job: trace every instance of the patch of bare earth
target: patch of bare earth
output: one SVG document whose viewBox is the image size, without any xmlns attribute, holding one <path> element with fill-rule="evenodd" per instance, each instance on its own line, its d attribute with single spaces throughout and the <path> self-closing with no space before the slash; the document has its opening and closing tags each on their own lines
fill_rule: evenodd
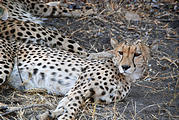
<svg viewBox="0 0 179 120">
<path fill-rule="evenodd" d="M 99 0 L 99 3 L 92 2 L 100 9 L 97 15 L 79 18 L 61 18 L 55 19 L 49 18 L 45 23 L 48 28 L 52 29 L 57 28 L 62 34 L 70 36 L 90 52 L 97 52 L 110 49 L 110 37 L 114 37 L 120 41 L 127 40 L 136 40 L 140 39 L 150 44 L 157 41 L 158 43 L 158 51 L 152 51 L 152 58 L 149 64 L 149 68 L 144 79 L 139 80 L 133 84 L 131 91 L 126 99 L 122 101 L 107 105 L 103 105 L 96 103 L 92 103 L 86 102 L 77 116 L 76 120 L 152 120 L 175 120 L 179 119 L 179 67 L 179 25 L 179 4 L 176 0 L 170 1 L 165 0 L 164 2 L 156 0 L 151 0 L 135 1 L 125 0 L 102 2 Z M 29 92 L 23 92 L 12 89 L 9 85 L 5 85 L 0 88 L 0 102 L 4 103 L 11 107 L 16 107 L 9 112 L 5 111 L 1 111 L 0 119 L 7 120 L 26 120 L 33 119 L 33 117 L 48 110 L 55 109 L 59 100 L 63 97 L 46 94 L 44 91 L 36 92 L 33 91 Z"/>
</svg>

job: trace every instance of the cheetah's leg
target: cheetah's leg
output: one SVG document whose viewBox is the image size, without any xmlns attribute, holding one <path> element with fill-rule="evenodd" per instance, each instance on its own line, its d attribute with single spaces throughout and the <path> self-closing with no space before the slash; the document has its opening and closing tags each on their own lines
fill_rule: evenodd
<svg viewBox="0 0 179 120">
<path fill-rule="evenodd" d="M 93 81 L 89 81 L 91 82 L 87 83 L 87 87 L 84 83 L 83 86 L 81 83 L 86 81 L 79 80 L 79 83 L 77 82 L 74 88 L 71 89 L 68 93 L 59 103 L 56 109 L 57 110 L 55 110 L 51 112 L 47 112 L 41 115 L 40 118 L 42 120 L 46 120 L 56 118 L 58 118 L 58 120 L 74 120 L 77 113 L 82 105 L 87 99 L 91 99 L 95 101 L 101 101 L 106 103 L 110 103 L 113 102 L 114 98 L 117 98 L 118 94 L 119 95 L 117 91 L 114 90 L 115 89 L 116 89 L 115 83 L 111 83 L 111 84 L 115 84 L 109 89 L 113 90 L 109 93 L 105 92 L 103 88 L 102 90 L 101 87 L 104 88 L 106 87 L 102 85 L 100 86 L 95 86 L 93 85 L 97 82 Z"/>
<path fill-rule="evenodd" d="M 70 94 L 63 98 L 59 103 L 56 109 L 57 110 L 55 110 L 51 112 L 47 112 L 43 114 L 40 116 L 39 117 L 40 120 L 46 120 L 51 119 L 58 118 L 58 120 L 74 120 L 75 118 L 75 116 L 81 105 L 84 101 L 85 100 L 84 96 L 80 93 L 76 93 L 79 91 L 75 91 L 73 92 L 69 92 Z"/>
<path fill-rule="evenodd" d="M 12 70 L 14 64 L 13 57 L 12 49 L 11 45 L 4 41 L 0 39 L 0 85 L 2 85 L 9 77 Z"/>
<path fill-rule="evenodd" d="M 52 2 L 46 3 L 42 1 L 43 2 L 39 2 L 39 0 L 35 0 L 34 2 L 34 0 L 29 3 L 28 0 L 23 0 L 24 4 L 26 4 L 27 10 L 31 10 L 29 11 L 34 15 L 41 17 L 58 17 L 62 16 L 73 17 L 78 17 L 85 16 L 89 15 L 94 14 L 96 13 L 96 9 L 90 4 L 79 5 L 74 3 L 63 3 L 63 4 L 60 2 Z"/>
</svg>

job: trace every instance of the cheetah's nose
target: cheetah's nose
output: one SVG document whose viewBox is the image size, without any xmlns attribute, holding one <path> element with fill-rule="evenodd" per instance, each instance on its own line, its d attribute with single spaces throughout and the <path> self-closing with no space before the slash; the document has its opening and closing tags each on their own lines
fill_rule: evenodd
<svg viewBox="0 0 179 120">
<path fill-rule="evenodd" d="M 131 67 L 128 65 L 122 65 L 122 68 L 125 70 L 129 69 Z"/>
</svg>

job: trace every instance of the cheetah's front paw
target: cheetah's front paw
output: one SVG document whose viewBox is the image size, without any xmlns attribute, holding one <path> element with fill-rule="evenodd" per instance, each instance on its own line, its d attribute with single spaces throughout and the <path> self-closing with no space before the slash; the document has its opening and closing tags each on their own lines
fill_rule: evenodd
<svg viewBox="0 0 179 120">
<path fill-rule="evenodd" d="M 48 111 L 42 114 L 37 116 L 37 120 L 54 120 L 55 119 L 55 115 L 54 117 L 51 111 Z"/>
<path fill-rule="evenodd" d="M 52 111 L 48 111 L 42 114 L 37 117 L 37 120 L 55 120 L 57 117 L 58 119 L 62 117 L 60 116 L 64 116 L 62 115 L 66 112 L 65 111 L 64 107 L 59 108 L 58 110 Z M 59 119 L 61 120 L 63 119 Z"/>
</svg>

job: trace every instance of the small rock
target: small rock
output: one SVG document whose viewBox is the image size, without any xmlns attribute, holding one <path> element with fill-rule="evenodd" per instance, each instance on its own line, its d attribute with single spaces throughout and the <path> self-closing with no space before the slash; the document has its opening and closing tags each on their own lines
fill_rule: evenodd
<svg viewBox="0 0 179 120">
<path fill-rule="evenodd" d="M 141 21 L 141 20 L 140 16 L 136 13 L 127 11 L 125 15 L 125 17 L 128 21 L 132 21 L 130 20 L 135 21 Z"/>
</svg>

